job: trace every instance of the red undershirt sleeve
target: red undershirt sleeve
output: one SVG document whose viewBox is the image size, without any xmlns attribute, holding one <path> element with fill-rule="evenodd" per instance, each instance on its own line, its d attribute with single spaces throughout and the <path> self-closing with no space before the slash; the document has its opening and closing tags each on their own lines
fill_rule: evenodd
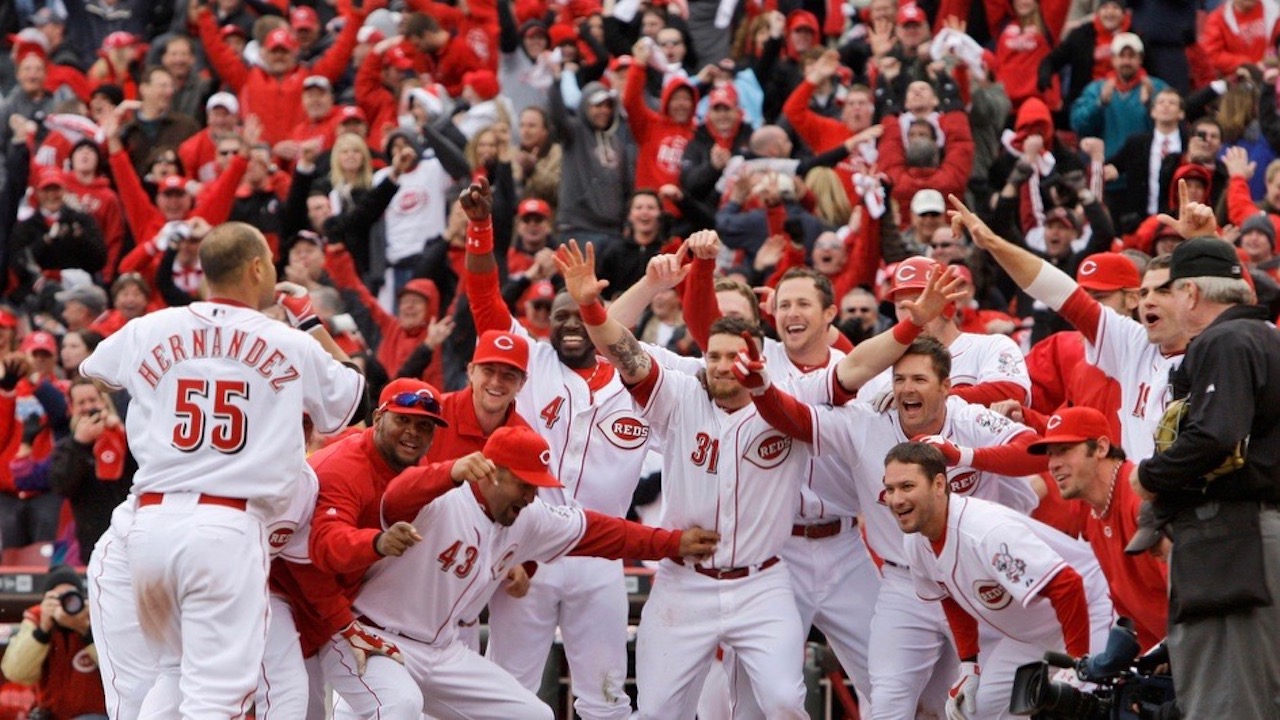
<svg viewBox="0 0 1280 720">
<path fill-rule="evenodd" d="M 1039 594 L 1051 602 L 1062 629 L 1067 651 L 1073 657 L 1079 658 L 1090 652 L 1090 632 L 1089 611 L 1082 578 L 1073 568 L 1067 566 L 1058 572 Z"/>
<path fill-rule="evenodd" d="M 753 397 L 755 404 L 762 418 L 776 429 L 790 437 L 809 443 L 814 441 L 814 432 L 813 417 L 808 407 L 792 396 L 782 391 L 772 384 L 762 395 Z"/>
<path fill-rule="evenodd" d="M 978 624 L 976 619 L 963 610 L 957 602 L 951 597 L 945 597 L 941 601 L 946 619 L 955 639 L 958 656 L 963 662 L 978 658 L 979 653 Z"/>
<path fill-rule="evenodd" d="M 1103 305 L 1094 299 L 1082 288 L 1077 287 L 1068 298 L 1058 313 L 1068 321 L 1091 343 L 1096 343 Z"/>
<path fill-rule="evenodd" d="M 576 556 L 590 556 L 614 559 L 656 560 L 679 557 L 681 532 L 645 526 L 592 511 L 586 509 L 586 530 L 582 538 L 568 554 Z"/>
<path fill-rule="evenodd" d="M 454 460 L 419 467 L 411 468 L 398 475 L 389 483 L 382 499 L 382 515 L 384 523 L 388 527 L 397 522 L 412 522 L 423 508 L 444 494 L 458 487 L 450 475 Z"/>
<path fill-rule="evenodd" d="M 1036 474 L 1047 470 L 1047 456 L 1030 454 L 1027 449 L 1030 444 L 1040 439 L 1038 435 L 1028 430 L 1010 439 L 1006 444 L 1002 445 L 974 449 L 973 468 L 979 470 L 993 472 L 1008 476 L 1020 476 Z"/>
<path fill-rule="evenodd" d="M 1027 402 L 1027 389 L 1017 383 L 1010 381 L 993 381 L 953 388 L 950 394 L 971 403 L 989 407 L 993 403 L 1003 400 L 1014 400 L 1020 402 Z"/>
</svg>

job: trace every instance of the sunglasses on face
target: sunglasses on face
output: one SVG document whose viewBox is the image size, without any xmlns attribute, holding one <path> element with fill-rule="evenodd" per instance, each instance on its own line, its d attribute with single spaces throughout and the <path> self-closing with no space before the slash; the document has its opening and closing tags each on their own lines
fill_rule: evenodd
<svg viewBox="0 0 1280 720">
<path fill-rule="evenodd" d="M 875 311 L 873 308 L 852 307 L 850 308 L 845 308 L 844 311 L 847 314 L 869 314 Z"/>
<path fill-rule="evenodd" d="M 438 415 L 441 413 L 441 407 L 438 402 L 429 392 L 423 391 L 416 392 L 405 392 L 396 394 L 385 403 L 381 409 L 391 406 L 408 409 L 421 408 L 430 413 Z"/>
<path fill-rule="evenodd" d="M 937 243 L 931 243 L 930 246 L 933 249 L 945 249 L 952 248 L 957 246 L 957 244 L 953 242 L 939 242 Z"/>
</svg>

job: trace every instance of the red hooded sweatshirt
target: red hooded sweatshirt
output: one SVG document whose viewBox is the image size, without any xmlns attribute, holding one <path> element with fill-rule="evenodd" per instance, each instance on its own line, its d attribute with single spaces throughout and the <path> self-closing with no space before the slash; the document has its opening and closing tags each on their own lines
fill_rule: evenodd
<svg viewBox="0 0 1280 720">
<path fill-rule="evenodd" d="M 102 231 L 108 254 L 108 260 L 103 269 L 103 277 L 108 283 L 114 279 L 116 266 L 121 258 L 125 236 L 125 228 L 122 204 L 120 198 L 112 188 L 110 181 L 104 176 L 96 176 L 87 184 L 79 182 L 74 173 L 69 172 L 64 175 L 66 198 L 70 205 L 92 216 L 98 223 Z"/>
<path fill-rule="evenodd" d="M 665 184 L 679 184 L 682 158 L 685 150 L 695 131 L 695 113 L 691 110 L 689 118 L 685 123 L 677 123 L 667 114 L 672 93 L 685 88 L 692 94 L 693 106 L 697 105 L 698 95 L 696 89 L 686 81 L 678 78 L 670 81 L 663 90 L 659 113 L 646 106 L 643 95 L 646 76 L 646 66 L 636 63 L 629 68 L 623 98 L 623 103 L 631 129 L 639 149 L 636 166 L 635 187 L 656 190 Z"/>
</svg>

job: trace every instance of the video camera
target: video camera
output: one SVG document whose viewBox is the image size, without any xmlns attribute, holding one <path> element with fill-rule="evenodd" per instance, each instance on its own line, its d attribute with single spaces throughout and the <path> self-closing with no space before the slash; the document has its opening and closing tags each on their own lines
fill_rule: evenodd
<svg viewBox="0 0 1280 720">
<path fill-rule="evenodd" d="M 1167 675 L 1154 675 L 1156 668 L 1168 662 L 1168 652 L 1163 643 L 1147 654 L 1139 658 L 1140 648 L 1132 621 L 1122 617 L 1111 630 L 1106 647 L 1102 653 L 1077 659 L 1060 652 L 1047 652 L 1042 662 L 1025 664 L 1016 670 L 1010 702 L 1010 714 L 1043 720 L 1140 720 L 1178 717 L 1173 703 L 1174 693 L 1172 678 Z M 1055 668 L 1073 669 L 1080 680 L 1096 685 L 1092 690 L 1080 689 L 1068 683 L 1054 681 Z"/>
</svg>

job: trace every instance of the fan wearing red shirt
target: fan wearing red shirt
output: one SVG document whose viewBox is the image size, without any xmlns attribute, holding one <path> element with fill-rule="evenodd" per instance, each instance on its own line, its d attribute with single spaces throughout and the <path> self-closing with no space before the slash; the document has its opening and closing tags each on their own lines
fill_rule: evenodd
<svg viewBox="0 0 1280 720">
<path fill-rule="evenodd" d="M 652 43 L 638 42 L 633 49 L 634 62 L 628 72 L 622 100 L 629 124 L 639 149 L 636 164 L 635 187 L 658 190 L 665 185 L 678 185 L 684 152 L 695 131 L 694 110 L 698 102 L 697 90 L 682 78 L 673 78 L 663 90 L 659 112 L 654 112 L 643 100 L 648 60 L 652 52 Z"/>
<path fill-rule="evenodd" d="M 1082 538 L 1089 542 L 1108 581 L 1112 601 L 1118 614 L 1133 619 L 1142 648 L 1150 648 L 1163 639 L 1168 631 L 1168 567 L 1149 554 L 1127 555 L 1124 550 L 1138 530 L 1138 517 L 1141 501 L 1130 485 L 1129 479 L 1136 465 L 1125 459 L 1124 451 L 1111 440 L 1113 433 L 1105 417 L 1094 408 L 1064 408 L 1049 419 L 1045 436 L 1028 447 L 1030 454 L 1048 454 L 1050 474 L 1065 500 L 1080 500 L 1078 511 L 1084 520 Z"/>
</svg>

